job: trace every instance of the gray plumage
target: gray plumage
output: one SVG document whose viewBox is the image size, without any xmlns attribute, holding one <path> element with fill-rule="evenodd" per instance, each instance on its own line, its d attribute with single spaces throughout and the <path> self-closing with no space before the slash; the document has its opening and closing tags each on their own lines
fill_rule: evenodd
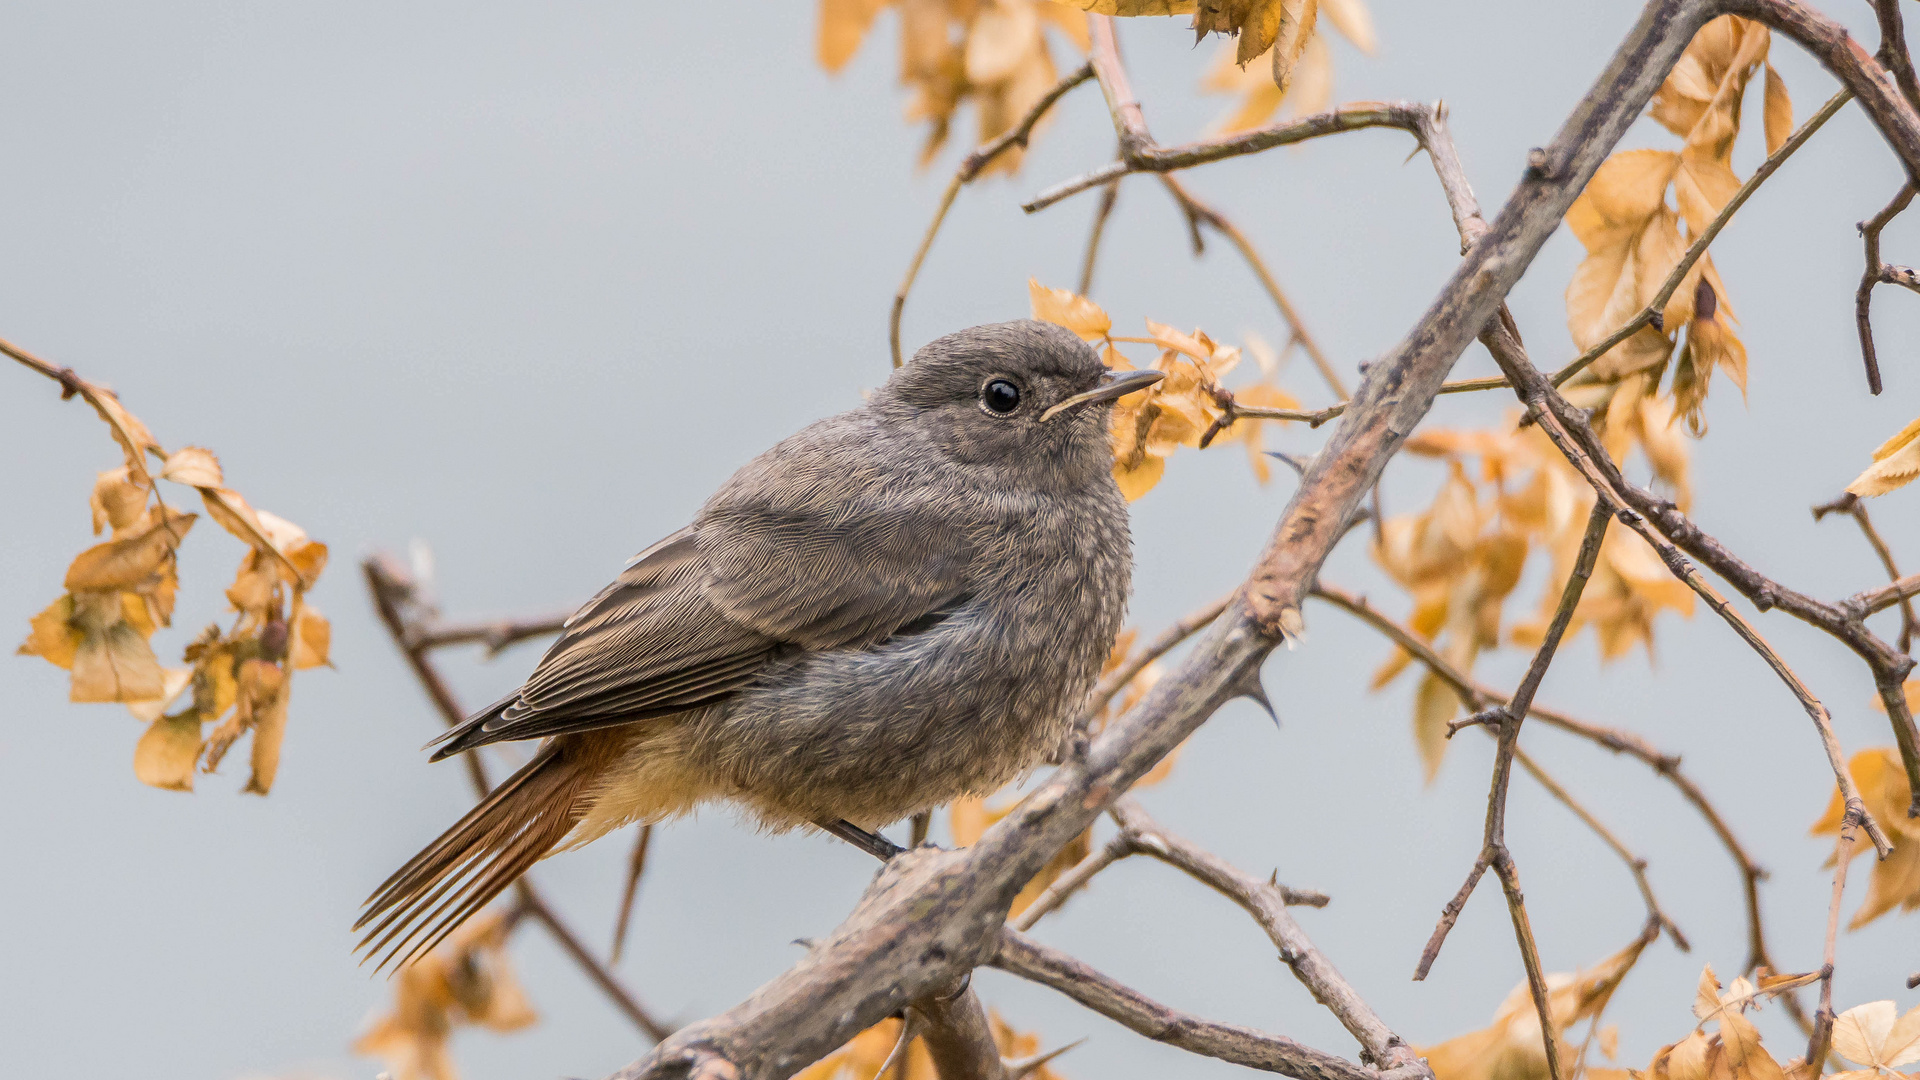
<svg viewBox="0 0 1920 1080">
<path fill-rule="evenodd" d="M 1059 744 L 1121 626 L 1132 570 L 1126 505 L 1111 475 L 1110 398 L 1153 377 L 1131 374 L 1117 386 L 1092 349 L 1062 327 L 1024 321 L 973 328 L 929 343 L 863 406 L 809 426 L 751 461 L 714 493 L 692 524 L 641 553 L 613 583 L 579 610 L 521 689 L 450 731 L 435 759 L 497 741 L 547 738 L 537 759 L 381 887 L 361 924 L 385 915 L 363 943 L 396 949 L 429 946 L 555 845 L 577 846 L 630 821 L 663 819 L 715 799 L 741 806 L 769 829 L 844 819 L 869 830 L 969 794 L 986 793 L 1037 765 Z M 1003 414 L 1004 386 L 1014 385 L 1019 404 Z"/>
</svg>

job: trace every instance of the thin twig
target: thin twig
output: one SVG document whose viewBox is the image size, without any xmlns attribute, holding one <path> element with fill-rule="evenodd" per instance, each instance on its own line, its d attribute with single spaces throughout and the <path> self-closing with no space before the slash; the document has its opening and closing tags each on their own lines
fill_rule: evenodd
<svg viewBox="0 0 1920 1080">
<path fill-rule="evenodd" d="M 1806 1062 L 1825 1063 L 1829 1049 L 1835 1015 L 1832 1002 L 1832 983 L 1835 966 L 1837 936 L 1845 884 L 1857 841 L 1857 827 L 1862 824 L 1862 816 L 1850 805 L 1843 815 L 1835 852 L 1835 866 L 1825 938 L 1821 982 L 1820 1004 L 1815 1014 L 1814 1030 L 1810 1038 Z"/>
<path fill-rule="evenodd" d="M 488 657 L 496 655 L 512 645 L 524 640 L 559 633 L 573 613 L 569 611 L 539 616 L 452 623 L 437 620 L 420 631 L 420 638 L 408 644 L 430 650 L 437 648 L 477 643 L 485 645 Z"/>
<path fill-rule="evenodd" d="M 1844 512 L 1854 520 L 1896 586 L 1901 582 L 1902 577 L 1891 549 L 1874 525 L 1863 501 L 1850 493 L 1844 493 L 1841 497 L 1831 502 L 1813 507 L 1812 512 L 1817 523 L 1828 513 Z M 1913 607 L 1911 596 L 1901 595 L 1898 601 L 1901 609 L 1902 621 L 1898 647 L 1901 652 L 1910 654 L 1913 637 L 1920 622 Z"/>
<path fill-rule="evenodd" d="M 620 905 L 618 910 L 610 955 L 610 963 L 617 964 L 621 959 L 639 884 L 645 871 L 654 825 L 650 822 L 640 826 L 629 862 Z"/>
<path fill-rule="evenodd" d="M 905 302 L 930 248 L 961 188 L 972 182 L 996 158 L 1010 148 L 1026 146 L 1035 126 L 1061 97 L 1093 76 L 1091 65 L 1082 65 L 1059 82 L 1038 100 L 1014 127 L 999 137 L 977 148 L 964 159 L 943 193 L 940 202 L 892 302 L 889 326 L 889 339 L 893 367 L 903 367 L 904 360 L 900 343 L 900 328 Z"/>
<path fill-rule="evenodd" d="M 1422 1062 L 1381 1073 L 1294 1041 L 1242 1026 L 1207 1020 L 1160 1004 L 1071 957 L 1009 929 L 1002 931 L 997 950 L 987 962 L 992 966 L 1053 989 L 1152 1040 L 1235 1064 L 1307 1080 L 1421 1080 L 1432 1075 Z"/>
<path fill-rule="evenodd" d="M 1647 325 L 1658 325 L 1667 303 L 1688 273 L 1736 212 L 1757 188 L 1854 96 L 1851 90 L 1844 88 L 1830 98 L 1775 151 L 1767 157 L 1689 247 L 1651 300 L 1623 325 L 1553 374 L 1551 380 L 1553 386 L 1560 387 L 1614 347 Z M 1878 394 L 1878 377 L 1872 363 L 1869 343 L 1869 370 L 1874 392 Z"/>
<path fill-rule="evenodd" d="M 1080 296 L 1090 296 L 1093 277 L 1105 229 L 1116 204 L 1119 191 L 1119 180 L 1107 184 L 1096 207 L 1083 257 L 1077 291 Z"/>
<path fill-rule="evenodd" d="M 1219 617 L 1231 602 L 1234 594 L 1230 593 L 1174 622 L 1156 638 L 1112 671 L 1103 676 L 1090 694 L 1085 710 L 1088 716 L 1096 715 L 1108 706 L 1116 695 L 1147 667 Z"/>
<path fill-rule="evenodd" d="M 1856 322 L 1870 392 L 1877 395 L 1883 389 L 1871 324 L 1871 300 L 1874 287 L 1884 279 L 1883 275 L 1890 269 L 1880 258 L 1880 240 L 1883 229 L 1909 205 L 1919 189 L 1909 180 L 1880 212 L 1857 226 L 1864 244 L 1865 268 L 1855 294 Z"/>
<path fill-rule="evenodd" d="M 1657 901 L 1647 874 L 1647 860 L 1633 853 L 1614 833 L 1549 774 L 1523 748 L 1515 748 L 1515 761 L 1553 797 L 1572 812 L 1625 864 L 1633 878 L 1649 915 L 1681 951 L 1690 951 L 1690 943 L 1673 920 L 1667 916 Z"/>
<path fill-rule="evenodd" d="M 414 583 L 406 571 L 390 560 L 376 554 L 364 560 L 362 566 L 376 611 L 447 726 L 458 725 L 467 715 L 430 658 L 426 647 L 407 643 L 427 635 L 417 632 Z M 515 884 L 519 904 L 546 927 L 567 954 L 629 1019 L 655 1043 L 665 1039 L 674 1029 L 658 1020 L 586 949 L 581 940 L 542 898 L 529 876 L 523 875 Z M 492 786 L 478 753 L 461 754 L 477 799 L 486 797 Z"/>
<path fill-rule="evenodd" d="M 1491 868 L 1501 883 L 1522 955 L 1530 991 L 1539 1017 L 1549 1074 L 1555 1080 L 1562 1076 L 1549 993 L 1519 881 L 1517 867 L 1505 842 L 1506 801 L 1520 729 L 1536 692 L 1547 671 L 1596 564 L 1611 514 L 1598 500 L 1588 521 L 1576 561 L 1544 638 L 1511 701 L 1497 709 L 1498 740 L 1481 851 L 1463 887 L 1447 907 L 1416 968 L 1415 981 L 1424 980 L 1457 916 L 1485 870 Z"/>
</svg>

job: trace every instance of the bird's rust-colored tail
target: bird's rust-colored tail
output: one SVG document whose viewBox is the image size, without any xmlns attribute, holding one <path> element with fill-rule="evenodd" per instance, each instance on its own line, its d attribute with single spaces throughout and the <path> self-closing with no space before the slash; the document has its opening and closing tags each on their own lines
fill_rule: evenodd
<svg viewBox="0 0 1920 1080">
<path fill-rule="evenodd" d="M 555 848 L 588 810 L 595 782 L 615 756 L 614 739 L 564 738 L 550 741 L 530 762 L 498 786 L 468 814 L 399 869 L 369 897 L 354 930 L 367 930 L 356 949 L 379 959 L 379 967 L 398 966 L 427 951 L 512 884 L 520 875 Z"/>
</svg>

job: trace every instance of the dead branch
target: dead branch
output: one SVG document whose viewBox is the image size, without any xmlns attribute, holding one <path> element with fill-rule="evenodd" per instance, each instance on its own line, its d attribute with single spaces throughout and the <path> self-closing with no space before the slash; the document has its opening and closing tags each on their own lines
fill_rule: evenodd
<svg viewBox="0 0 1920 1080">
<path fill-rule="evenodd" d="M 1504 841 L 1506 802 L 1520 728 L 1538 688 L 1553 658 L 1596 563 L 1610 516 L 1608 510 L 1596 500 L 1575 563 L 1547 632 L 1511 701 L 1488 712 L 1499 734 L 1482 848 L 1462 888 L 1447 905 L 1415 971 L 1414 981 L 1424 981 L 1447 935 L 1484 872 L 1490 867 L 1501 882 L 1523 959 L 1528 985 L 1539 1017 L 1549 1076 L 1556 1080 L 1562 1076 L 1548 991 L 1518 877 L 1517 865 Z"/>
</svg>

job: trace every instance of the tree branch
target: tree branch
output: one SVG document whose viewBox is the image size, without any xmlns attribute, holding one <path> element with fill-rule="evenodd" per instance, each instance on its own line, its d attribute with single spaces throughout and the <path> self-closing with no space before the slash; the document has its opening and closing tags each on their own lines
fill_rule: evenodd
<svg viewBox="0 0 1920 1080">
<path fill-rule="evenodd" d="M 991 966 L 1051 988 L 1153 1040 L 1231 1063 L 1306 1080 L 1416 1080 L 1429 1074 L 1419 1065 L 1381 1073 L 1288 1039 L 1241 1026 L 1210 1021 L 1162 1005 L 1077 960 L 1008 929 L 1001 932 L 997 949 L 986 961 Z"/>
<path fill-rule="evenodd" d="M 1875 528 L 1863 501 L 1850 493 L 1844 493 L 1841 497 L 1829 503 L 1812 507 L 1812 513 L 1817 523 L 1828 513 L 1844 512 L 1854 520 L 1886 570 L 1897 592 L 1901 587 L 1902 577 L 1890 547 Z M 1901 608 L 1902 623 L 1898 646 L 1900 652 L 1910 654 L 1913 637 L 1920 622 L 1912 605 L 1910 596 L 1902 595 L 1897 598 Z M 1916 582 L 1915 588 L 1920 590 L 1920 582 Z"/>
</svg>

